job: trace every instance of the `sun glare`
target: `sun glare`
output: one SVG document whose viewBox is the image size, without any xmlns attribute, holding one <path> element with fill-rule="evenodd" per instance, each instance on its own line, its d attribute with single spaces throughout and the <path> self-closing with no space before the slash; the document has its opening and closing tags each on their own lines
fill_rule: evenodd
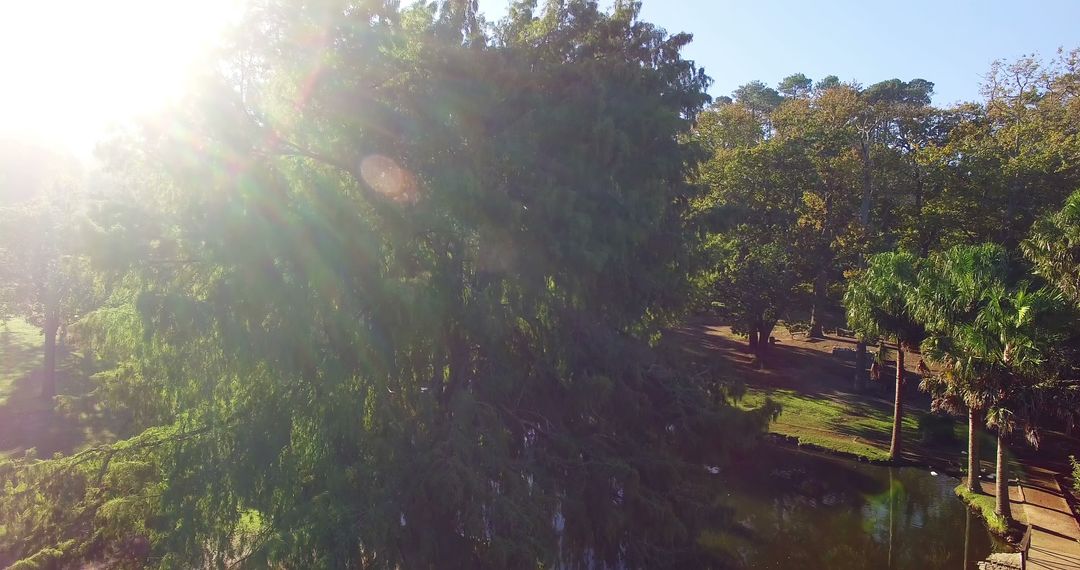
<svg viewBox="0 0 1080 570">
<path fill-rule="evenodd" d="M 160 109 L 181 92 L 192 63 L 213 44 L 237 14 L 240 0 L 67 0 L 44 2 L 29 0 L 0 0 L 0 135 L 18 134 L 58 142 L 77 152 L 87 151 L 111 126 Z"/>
</svg>

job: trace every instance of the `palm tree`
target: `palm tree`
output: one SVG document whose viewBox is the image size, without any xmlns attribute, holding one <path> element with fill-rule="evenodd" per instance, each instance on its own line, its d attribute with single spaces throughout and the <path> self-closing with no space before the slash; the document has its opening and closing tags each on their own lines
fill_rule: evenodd
<svg viewBox="0 0 1080 570">
<path fill-rule="evenodd" d="M 996 511 L 1007 523 L 1012 520 L 1008 493 L 1008 437 L 1018 426 L 1023 426 L 1030 442 L 1038 446 L 1038 412 L 1051 394 L 1056 394 L 1061 403 L 1052 410 L 1071 414 L 1065 401 L 1074 401 L 1069 385 L 1056 381 L 1045 364 L 1059 336 L 1054 321 L 1063 312 L 1059 296 L 1047 289 L 1032 290 L 1025 281 L 1008 288 L 1005 251 L 996 245 L 958 247 L 931 258 L 920 275 L 919 287 L 912 299 L 914 315 L 927 325 L 928 335 L 923 345 L 927 356 L 944 364 L 944 372 L 924 381 L 924 387 L 935 394 L 935 405 L 947 409 L 958 409 L 957 402 L 963 401 L 969 409 L 969 465 L 968 488 L 979 493 L 977 436 L 980 416 L 985 416 L 986 425 L 994 429 L 997 440 L 996 482 Z"/>
<path fill-rule="evenodd" d="M 870 258 L 866 269 L 860 276 L 851 281 L 844 297 L 844 302 L 849 326 L 865 339 L 893 337 L 897 344 L 897 354 L 893 425 L 890 449 L 890 459 L 896 460 L 901 454 L 901 425 L 903 414 L 904 363 L 905 348 L 917 347 L 926 332 L 911 312 L 910 298 L 915 292 L 920 259 L 910 253 L 897 251 L 878 254 Z"/>
<path fill-rule="evenodd" d="M 1028 239 L 1021 243 L 1021 247 L 1028 259 L 1033 263 L 1035 272 L 1047 280 L 1076 306 L 1080 308 L 1080 190 L 1069 197 L 1061 210 L 1035 223 Z"/>
<path fill-rule="evenodd" d="M 984 410 L 987 406 L 987 394 L 980 389 L 982 385 L 980 379 L 962 366 L 962 362 L 952 354 L 954 348 L 937 345 L 932 337 L 923 342 L 922 353 L 932 360 L 942 365 L 940 370 L 923 378 L 920 388 L 933 395 L 932 411 L 942 411 L 957 415 L 968 415 L 968 476 L 965 482 L 968 489 L 973 492 L 982 492 L 979 484 L 980 460 L 979 435 L 982 430 Z"/>
<path fill-rule="evenodd" d="M 993 397 L 985 377 L 989 373 L 982 360 L 974 359 L 964 340 L 972 336 L 966 327 L 975 322 L 989 289 L 1004 283 L 1008 276 L 1007 255 L 1001 246 L 987 244 L 976 246 L 959 246 L 930 256 L 923 265 L 915 292 L 910 298 L 912 314 L 926 327 L 927 335 L 922 347 L 924 355 L 941 366 L 940 371 L 924 378 L 921 388 L 934 396 L 933 408 L 956 414 L 966 413 L 968 417 L 968 468 L 967 489 L 979 493 L 980 453 L 978 442 L 985 410 Z"/>
<path fill-rule="evenodd" d="M 1011 291 L 999 286 L 990 288 L 985 295 L 986 304 L 969 330 L 965 343 L 972 352 L 972 357 L 983 361 L 985 367 L 991 370 L 989 377 L 999 396 L 987 415 L 987 425 L 996 429 L 997 437 L 996 512 L 1008 522 L 1011 518 L 1008 497 L 1008 472 L 1005 458 L 1008 442 L 1006 438 L 1016 427 L 1022 425 L 1032 444 L 1038 445 L 1038 423 L 1033 421 L 1036 408 L 1033 404 L 1049 393 L 1058 391 L 1061 385 L 1052 381 L 1048 382 L 1044 365 L 1060 335 L 1052 324 L 1063 311 L 1059 296 L 1048 289 L 1030 290 L 1028 283 L 1022 283 Z M 1064 412 L 1067 406 L 1057 406 Z"/>
</svg>

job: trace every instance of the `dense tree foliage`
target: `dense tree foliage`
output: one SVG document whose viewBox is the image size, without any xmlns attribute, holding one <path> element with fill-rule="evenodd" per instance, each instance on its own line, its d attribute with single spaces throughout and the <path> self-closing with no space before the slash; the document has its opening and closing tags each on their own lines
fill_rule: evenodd
<svg viewBox="0 0 1080 570">
<path fill-rule="evenodd" d="M 702 166 L 701 180 L 713 190 L 694 201 L 691 220 L 707 238 L 703 241 L 702 255 L 704 292 L 718 311 L 733 322 L 735 330 L 747 334 L 759 364 L 763 364 L 771 331 L 790 305 L 797 303 L 801 296 L 797 286 L 805 280 L 806 264 L 802 254 L 812 254 L 793 248 L 792 243 L 813 244 L 813 240 L 803 240 L 804 229 L 799 223 L 804 206 L 803 193 L 814 185 L 810 168 L 793 168 L 793 162 L 801 158 L 795 145 L 779 141 L 722 150 L 726 133 L 721 126 L 716 131 L 704 134 L 706 144 L 716 148 L 713 158 Z"/>
<path fill-rule="evenodd" d="M 639 20 L 640 2 L 619 0 L 606 12 L 589 0 L 516 1 L 498 25 L 486 21 L 473 0 L 409 3 L 386 0 L 256 0 L 186 96 L 167 112 L 102 147 L 95 199 L 69 191 L 5 198 L 0 217 L 0 315 L 39 323 L 52 353 L 61 327 L 78 324 L 81 338 L 106 369 L 94 378 L 101 405 L 122 410 L 133 421 L 116 441 L 55 458 L 21 457 L 0 461 L 0 563 L 22 568 L 103 566 L 176 568 L 249 566 L 348 568 L 700 567 L 725 564 L 722 549 L 699 549 L 702 536 L 721 537 L 734 524 L 715 488 L 778 410 L 770 403 L 749 412 L 730 404 L 736 389 L 656 348 L 662 332 L 694 309 L 714 310 L 746 336 L 759 366 L 766 366 L 774 326 L 804 324 L 812 337 L 845 325 L 859 335 L 856 388 L 863 388 L 865 343 L 887 338 L 898 344 L 891 456 L 900 459 L 905 350 L 919 346 L 940 368 L 923 381 L 939 409 L 968 414 L 971 440 L 984 423 L 997 431 L 1000 456 L 1017 430 L 1035 444 L 1048 421 L 1074 421 L 1080 364 L 1080 66 L 1080 51 L 993 65 L 982 100 L 942 109 L 931 105 L 934 83 L 919 78 L 862 84 L 793 73 L 774 87 L 754 80 L 710 104 L 708 76 L 680 54 L 691 39 Z M 999 497 L 1008 477 L 999 459 Z"/>
<path fill-rule="evenodd" d="M 263 562 L 284 567 L 527 567 L 603 563 L 653 567 L 701 565 L 693 546 L 701 529 L 722 526 L 723 516 L 703 489 L 704 464 L 718 465 L 762 428 L 769 409 L 750 414 L 726 405 L 724 390 L 671 372 L 651 352 L 648 343 L 689 297 L 689 243 L 682 216 L 696 190 L 687 179 L 696 154 L 684 135 L 706 101 L 706 77 L 678 54 L 690 37 L 667 33 L 637 19 L 638 4 L 620 2 L 607 14 L 590 2 L 517 3 L 509 18 L 488 35 L 471 1 L 397 9 L 394 2 L 259 2 L 221 66 L 178 111 L 106 156 L 120 200 L 98 209 L 95 261 L 115 291 L 110 303 L 87 320 L 98 350 L 117 365 L 103 377 L 116 394 L 127 394 L 148 430 L 132 440 L 56 461 L 4 467 L 10 489 L 0 540 L 22 556 L 69 561 L 87 557 L 167 568 Z M 79 509 L 52 509 L 75 500 Z"/>
<path fill-rule="evenodd" d="M 1038 221 L 1032 229 L 1030 237 L 1022 243 L 1023 251 L 1033 264 L 1036 272 L 1058 289 L 1065 298 L 1070 300 L 1080 308 L 1080 191 L 1071 195 L 1062 209 Z"/>
<path fill-rule="evenodd" d="M 758 152 L 783 152 L 759 178 L 783 176 L 790 181 L 779 186 L 744 177 L 742 194 L 756 194 L 757 201 L 769 201 L 785 189 L 801 205 L 786 212 L 800 229 L 798 241 L 784 241 L 787 257 L 812 260 L 808 267 L 801 268 L 794 288 L 806 294 L 790 298 L 778 318 L 789 322 L 808 322 L 812 335 L 820 335 L 822 325 L 844 323 L 840 303 L 846 280 L 862 271 L 869 255 L 898 248 L 923 256 L 958 245 L 972 245 L 992 241 L 1013 249 L 1026 238 L 1032 223 L 1060 207 L 1066 196 L 1080 186 L 1080 138 L 1077 131 L 1077 51 L 1063 52 L 1047 63 L 1031 57 L 995 64 L 987 78 L 984 101 L 937 109 L 929 104 L 934 84 L 923 79 L 892 79 L 865 86 L 842 82 L 831 75 L 806 88 L 809 79 L 802 74 L 789 75 L 774 90 L 758 80 L 738 88 L 731 100 L 718 102 L 699 117 L 695 134 L 712 157 L 702 165 L 698 179 L 715 194 L 710 203 L 723 203 L 732 186 L 731 175 L 748 154 L 731 151 L 761 147 Z M 729 226 L 717 222 L 706 233 L 730 234 Z M 772 219 L 756 223 L 763 231 L 777 222 Z"/>
</svg>

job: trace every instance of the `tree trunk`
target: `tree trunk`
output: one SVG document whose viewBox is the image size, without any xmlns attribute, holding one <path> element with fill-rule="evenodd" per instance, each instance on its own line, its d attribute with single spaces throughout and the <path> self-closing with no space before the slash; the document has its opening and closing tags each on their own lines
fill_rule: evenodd
<svg viewBox="0 0 1080 570">
<path fill-rule="evenodd" d="M 766 325 L 761 323 L 759 330 L 758 328 L 759 335 L 757 343 L 757 351 L 756 355 L 759 369 L 765 369 L 766 367 L 765 361 L 766 355 L 770 348 L 770 344 L 769 340 L 775 324 Z"/>
<path fill-rule="evenodd" d="M 449 326 L 448 337 L 448 355 L 450 368 L 447 383 L 441 395 L 440 401 L 445 407 L 451 402 L 454 392 L 464 387 L 468 375 L 467 370 L 470 359 L 468 344 L 459 324 L 455 322 Z M 445 409 L 449 414 L 449 406 Z"/>
<path fill-rule="evenodd" d="M 469 376 L 468 371 L 471 361 L 470 345 L 463 324 L 467 310 L 462 296 L 456 296 L 449 320 L 445 325 L 447 337 L 447 356 L 449 363 L 447 382 L 440 396 L 440 403 L 445 407 L 444 412 L 450 414 L 449 404 L 452 400 L 455 392 L 463 388 Z M 460 292 L 468 290 L 469 285 L 462 260 L 464 247 L 459 241 L 453 240 L 447 246 L 447 253 L 449 257 L 449 280 L 453 287 Z"/>
<path fill-rule="evenodd" d="M 916 180 L 915 209 L 914 220 L 918 223 L 917 231 L 919 238 L 919 251 L 921 257 L 928 257 L 931 245 L 931 241 L 930 236 L 926 235 L 926 225 L 923 221 L 923 206 L 925 189 L 923 180 L 916 164 Z"/>
<path fill-rule="evenodd" d="M 57 333 L 59 326 L 59 317 L 53 313 L 46 317 L 44 328 L 45 341 L 44 346 L 44 366 L 41 390 L 41 397 L 44 399 L 52 399 L 56 394 L 56 371 Z"/>
<path fill-rule="evenodd" d="M 810 324 L 810 329 L 808 334 L 810 338 L 823 338 L 823 328 L 820 315 L 821 310 L 824 303 L 825 271 L 821 270 L 815 277 L 813 288 L 813 303 L 811 307 Z"/>
<path fill-rule="evenodd" d="M 1020 194 L 1020 181 L 1017 176 L 1013 176 L 1008 186 L 1008 191 L 1009 195 L 1005 202 L 1004 216 L 1000 227 L 1000 240 L 1004 241 L 1010 237 L 1009 230 L 1014 227 L 1013 219 L 1015 215 L 1017 203 L 1025 200 Z"/>
<path fill-rule="evenodd" d="M 758 328 L 755 324 L 749 327 L 748 338 L 748 351 L 756 357 L 758 353 Z"/>
<path fill-rule="evenodd" d="M 855 356 L 854 385 L 855 391 L 862 391 L 865 387 L 866 359 L 867 356 L 866 343 L 860 340 L 856 343 Z"/>
<path fill-rule="evenodd" d="M 922 215 L 924 187 L 923 182 L 918 170 L 918 165 L 914 164 L 915 174 L 915 211 L 914 215 L 916 220 L 920 220 Z"/>
<path fill-rule="evenodd" d="M 979 449 L 979 442 L 978 438 L 980 431 L 979 426 L 981 419 L 981 411 L 976 408 L 972 407 L 969 410 L 969 421 L 968 470 L 967 487 L 970 492 L 981 492 L 981 486 L 979 482 L 980 472 Z"/>
<path fill-rule="evenodd" d="M 869 224 L 871 208 L 872 186 L 871 139 L 868 133 L 861 142 L 860 147 L 860 152 L 862 160 L 862 191 L 860 207 L 860 221 L 864 227 L 868 228 Z"/>
<path fill-rule="evenodd" d="M 996 483 L 996 505 L 995 512 L 1005 519 L 1006 524 L 1011 524 L 1012 520 L 1008 489 L 1008 470 L 1005 453 L 1007 446 L 1004 436 L 999 427 L 997 435 Z"/>
<path fill-rule="evenodd" d="M 894 414 L 892 436 L 890 448 L 890 459 L 895 461 L 899 458 L 901 451 L 901 428 L 903 413 L 904 360 L 904 352 L 902 344 L 898 342 L 897 348 L 896 371 L 896 380 L 894 406 Z"/>
</svg>

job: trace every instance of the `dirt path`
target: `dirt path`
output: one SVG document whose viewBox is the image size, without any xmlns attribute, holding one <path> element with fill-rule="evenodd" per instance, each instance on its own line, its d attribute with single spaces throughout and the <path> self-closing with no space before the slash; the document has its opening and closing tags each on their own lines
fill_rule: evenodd
<svg viewBox="0 0 1080 570">
<path fill-rule="evenodd" d="M 1021 485 L 1009 485 L 1009 493 L 1014 518 L 1021 524 L 1031 525 L 1032 532 L 1027 554 L 1027 569 L 1038 570 L 1080 570 L 1080 525 L 1074 515 L 1060 486 L 1059 477 L 1060 466 L 1047 467 L 1045 460 L 1031 454 L 1016 459 L 1024 470 Z M 991 497 L 995 497 L 995 486 L 993 482 L 983 480 L 982 485 L 983 493 Z"/>
<path fill-rule="evenodd" d="M 1068 569 L 1080 569 L 1080 528 L 1060 486 L 1057 473 L 1053 470 L 1024 461 L 1025 480 L 1023 484 L 1023 497 L 1020 505 L 1027 521 L 1033 528 L 1028 556 L 1028 568 L 1061 570 Z"/>
</svg>

